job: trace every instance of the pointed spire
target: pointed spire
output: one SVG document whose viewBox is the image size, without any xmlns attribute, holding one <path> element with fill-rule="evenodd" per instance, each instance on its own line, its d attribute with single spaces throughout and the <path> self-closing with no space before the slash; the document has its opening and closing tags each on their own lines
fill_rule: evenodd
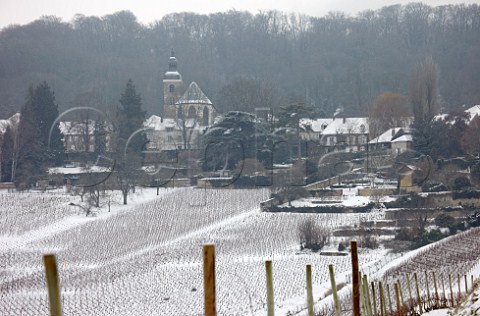
<svg viewBox="0 0 480 316">
<path fill-rule="evenodd" d="M 171 57 L 169 59 L 169 71 L 177 71 L 177 60 L 175 56 L 175 54 L 173 48 L 171 50 Z"/>
</svg>

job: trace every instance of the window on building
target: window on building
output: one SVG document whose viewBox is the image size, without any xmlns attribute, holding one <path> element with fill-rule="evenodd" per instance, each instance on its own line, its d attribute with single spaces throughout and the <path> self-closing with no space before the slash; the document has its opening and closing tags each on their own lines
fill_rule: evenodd
<svg viewBox="0 0 480 316">
<path fill-rule="evenodd" d="M 191 106 L 188 111 L 188 117 L 191 118 L 195 118 L 196 116 L 196 111 L 195 107 Z"/>
<path fill-rule="evenodd" d="M 205 126 L 208 126 L 209 124 L 209 112 L 207 107 L 204 107 L 203 112 L 203 124 L 201 125 Z"/>
<path fill-rule="evenodd" d="M 169 91 L 170 93 L 174 93 L 175 91 L 175 87 L 172 83 L 170 86 L 169 84 Z"/>
</svg>

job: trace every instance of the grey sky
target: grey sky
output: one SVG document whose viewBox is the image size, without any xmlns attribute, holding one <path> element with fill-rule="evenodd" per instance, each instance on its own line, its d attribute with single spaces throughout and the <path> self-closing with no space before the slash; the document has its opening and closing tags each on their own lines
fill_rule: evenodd
<svg viewBox="0 0 480 316">
<path fill-rule="evenodd" d="M 413 1 L 391 0 L 0 0 L 0 28 L 13 24 L 26 24 L 44 15 L 53 15 L 61 17 L 63 21 L 71 21 L 75 14 L 79 13 L 89 16 L 101 16 L 123 10 L 128 10 L 134 13 L 140 22 L 147 24 L 160 19 L 166 14 L 174 12 L 195 12 L 204 14 L 209 13 L 226 11 L 232 9 L 242 11 L 246 10 L 255 13 L 261 10 L 275 10 L 301 13 L 313 16 L 323 16 L 330 11 L 342 11 L 354 16 L 357 12 L 369 9 L 377 9 L 383 6 L 399 3 L 405 4 Z M 434 6 L 446 4 L 469 3 L 480 3 L 480 0 L 473 1 L 465 0 L 426 0 L 422 2 Z"/>
</svg>

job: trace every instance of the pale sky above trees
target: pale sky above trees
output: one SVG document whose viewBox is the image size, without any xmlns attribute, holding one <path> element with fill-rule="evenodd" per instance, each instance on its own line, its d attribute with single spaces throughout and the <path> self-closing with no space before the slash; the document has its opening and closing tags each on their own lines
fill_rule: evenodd
<svg viewBox="0 0 480 316">
<path fill-rule="evenodd" d="M 233 9 L 240 11 L 249 11 L 255 14 L 259 11 L 276 10 L 287 12 L 293 12 L 315 16 L 323 16 L 332 11 L 341 11 L 353 16 L 359 12 L 368 9 L 375 10 L 384 6 L 395 4 L 404 4 L 417 1 L 393 0 L 267 0 L 260 1 L 256 0 L 184 0 L 170 1 L 144 0 L 140 1 L 136 0 L 38 0 L 0 0 L 0 28 L 13 24 L 26 24 L 45 15 L 54 15 L 67 22 L 72 20 L 75 14 L 101 16 L 124 10 L 129 10 L 136 16 L 141 23 L 147 24 L 161 19 L 164 15 L 175 12 L 193 12 L 204 14 L 227 11 Z M 432 6 L 438 6 L 446 4 L 473 3 L 478 3 L 480 0 L 425 0 L 421 1 Z"/>
</svg>

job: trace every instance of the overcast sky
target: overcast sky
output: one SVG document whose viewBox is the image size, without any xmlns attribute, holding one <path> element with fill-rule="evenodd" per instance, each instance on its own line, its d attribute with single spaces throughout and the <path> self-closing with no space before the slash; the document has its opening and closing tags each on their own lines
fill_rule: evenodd
<svg viewBox="0 0 480 316">
<path fill-rule="evenodd" d="M 26 24 L 44 15 L 55 15 L 67 22 L 71 21 L 75 14 L 80 13 L 86 15 L 102 16 L 123 10 L 129 10 L 137 17 L 139 21 L 145 24 L 161 19 L 164 15 L 174 12 L 194 12 L 203 14 L 226 11 L 232 9 L 240 11 L 246 10 L 255 13 L 261 10 L 271 10 L 275 9 L 281 11 L 302 13 L 313 16 L 323 16 L 331 11 L 343 11 L 352 16 L 361 11 L 368 9 L 377 9 L 383 6 L 400 3 L 404 4 L 413 1 L 393 0 L 0 0 L 0 28 L 13 24 Z M 465 0 L 424 0 L 423 2 L 433 6 L 462 3 L 480 3 L 480 0 L 473 1 Z"/>
</svg>

